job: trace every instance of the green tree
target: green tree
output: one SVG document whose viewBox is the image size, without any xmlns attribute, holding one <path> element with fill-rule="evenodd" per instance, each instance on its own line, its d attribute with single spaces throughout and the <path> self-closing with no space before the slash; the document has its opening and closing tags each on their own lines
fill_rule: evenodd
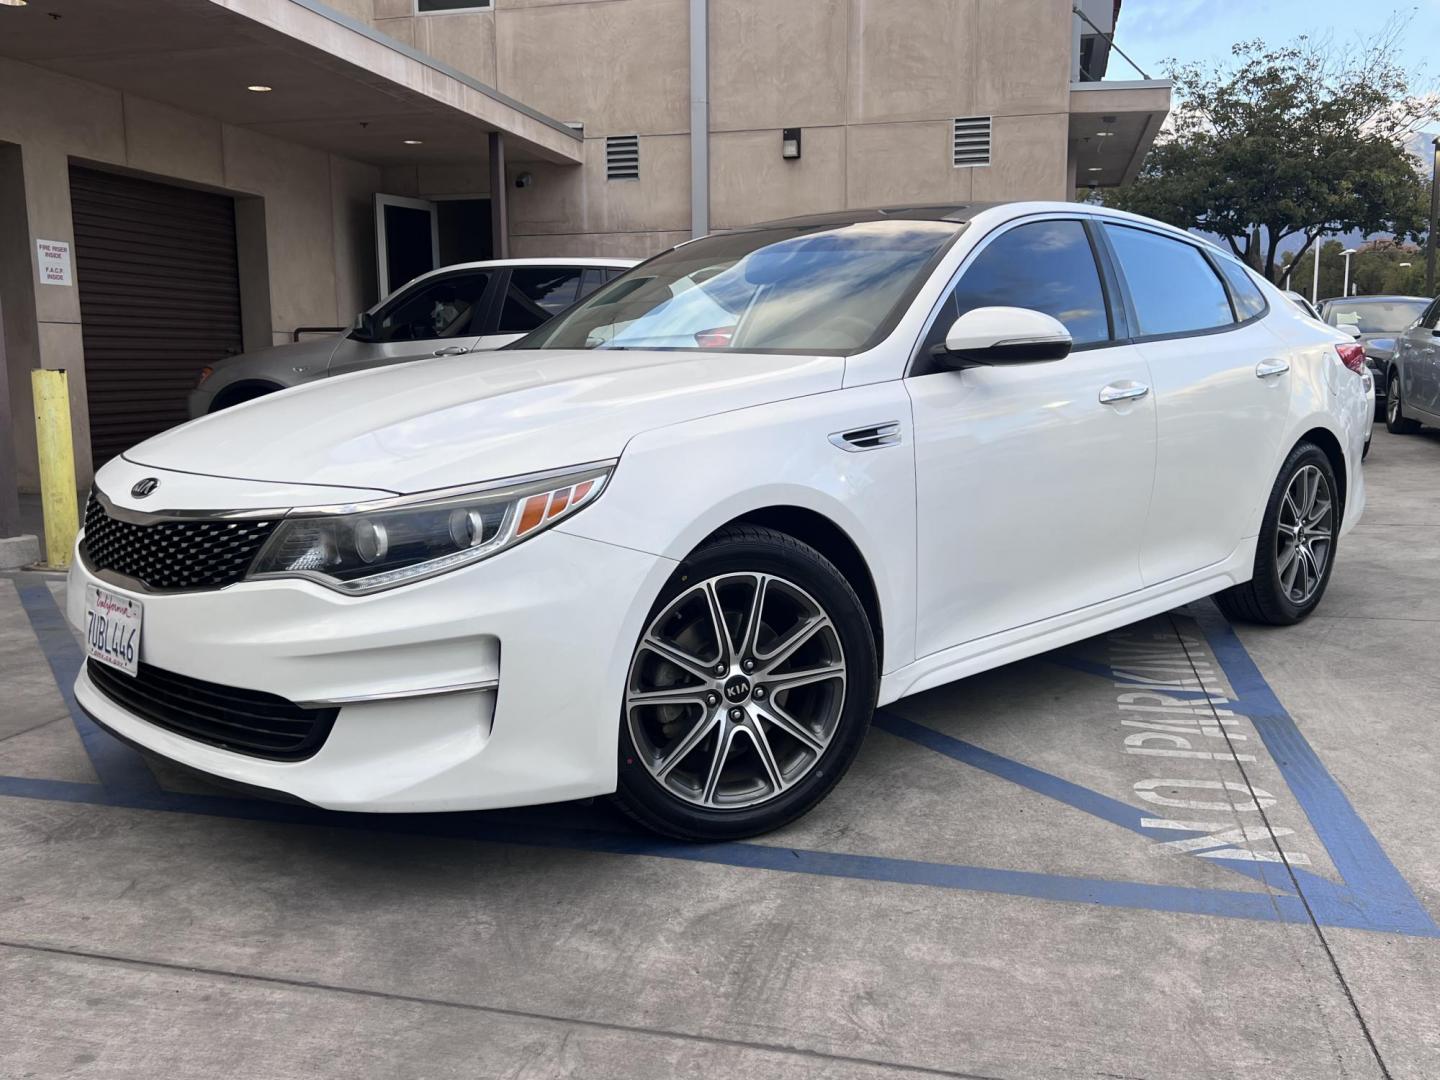
<svg viewBox="0 0 1440 1080">
<path fill-rule="evenodd" d="M 1128 187 L 1108 190 L 1103 197 L 1106 204 L 1221 236 L 1237 255 L 1277 282 L 1283 272 L 1280 250 L 1291 237 L 1302 237 L 1296 256 L 1304 255 L 1319 236 L 1354 231 L 1418 238 L 1424 232 L 1429 187 L 1404 144 L 1420 124 L 1436 115 L 1435 96 L 1412 94 L 1407 72 L 1394 61 L 1394 42 L 1405 27 L 1396 22 L 1358 50 L 1343 50 L 1303 37 L 1287 46 L 1270 47 L 1257 40 L 1235 44 L 1229 62 L 1211 67 L 1169 65 L 1178 101 L 1169 127 L 1153 147 L 1138 178 Z"/>
<path fill-rule="evenodd" d="M 1424 296 L 1424 251 L 1413 246 L 1382 240 L 1362 244 L 1351 258 L 1350 290 L 1353 295 L 1375 295 L 1382 294 Z M 1298 259 L 1293 259 L 1290 252 L 1285 253 L 1279 267 L 1279 281 L 1285 281 L 1288 273 L 1289 287 L 1308 296 L 1312 283 L 1314 253 L 1318 246 L 1321 253 L 1321 269 L 1318 298 L 1340 296 L 1344 286 L 1344 269 L 1343 244 L 1337 240 L 1325 240 Z"/>
</svg>

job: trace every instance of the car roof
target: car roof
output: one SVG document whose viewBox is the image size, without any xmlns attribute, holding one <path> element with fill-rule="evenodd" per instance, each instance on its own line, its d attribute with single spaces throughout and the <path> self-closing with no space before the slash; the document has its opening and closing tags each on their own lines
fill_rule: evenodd
<svg viewBox="0 0 1440 1080">
<path fill-rule="evenodd" d="M 982 203 L 896 206 L 892 207 L 855 208 L 767 221 L 738 228 L 732 231 L 750 231 L 780 227 L 806 227 L 841 226 L 875 221 L 898 220 L 945 221 L 964 224 L 980 212 L 1006 204 Z"/>
<path fill-rule="evenodd" d="M 536 266 L 575 266 L 587 268 L 618 268 L 627 269 L 637 264 L 640 260 L 598 257 L 537 257 L 461 262 L 448 264 L 427 272 L 422 277 L 437 273 L 465 269 L 473 269 Z"/>
<path fill-rule="evenodd" d="M 755 231 L 773 228 L 823 228 L 882 221 L 927 221 L 948 222 L 963 225 L 982 217 L 1000 222 L 1007 217 L 1018 217 L 1030 214 L 1077 214 L 1139 225 L 1201 244 L 1228 258 L 1233 257 L 1209 238 L 1191 233 L 1164 222 L 1095 204 L 1062 201 L 1009 200 L 947 204 L 918 204 L 887 207 L 850 209 L 762 222 L 732 230 L 736 232 Z"/>
</svg>

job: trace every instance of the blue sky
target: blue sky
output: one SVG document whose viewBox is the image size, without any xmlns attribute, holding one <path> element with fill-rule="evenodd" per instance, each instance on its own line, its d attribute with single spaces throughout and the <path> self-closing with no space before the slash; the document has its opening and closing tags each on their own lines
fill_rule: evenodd
<svg viewBox="0 0 1440 1080">
<path fill-rule="evenodd" d="M 1341 47 L 1376 32 L 1392 15 L 1410 19 L 1400 57 L 1411 73 L 1415 90 L 1435 89 L 1440 80 L 1440 0 L 1275 0 L 1123 0 L 1115 42 L 1153 77 L 1158 77 L 1167 57 L 1191 62 L 1225 58 L 1234 41 L 1258 38 L 1273 44 L 1288 42 L 1303 33 L 1316 37 L 1327 37 Z M 1120 57 L 1112 57 L 1109 78 L 1138 78 Z"/>
</svg>

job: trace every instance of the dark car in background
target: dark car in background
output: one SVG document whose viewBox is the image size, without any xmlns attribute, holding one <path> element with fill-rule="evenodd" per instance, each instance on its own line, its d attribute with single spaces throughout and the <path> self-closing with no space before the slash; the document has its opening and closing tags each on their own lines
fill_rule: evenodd
<svg viewBox="0 0 1440 1080">
<path fill-rule="evenodd" d="M 1440 298 L 1428 302 L 1417 321 L 1397 336 L 1385 368 L 1385 384 L 1387 391 L 1385 418 L 1387 429 L 1394 434 L 1412 433 L 1423 425 L 1440 427 Z"/>
<path fill-rule="evenodd" d="M 1428 298 L 1396 295 L 1377 295 L 1325 299 L 1319 304 L 1320 318 L 1330 325 L 1360 334 L 1358 338 L 1365 350 L 1366 362 L 1374 378 L 1377 400 L 1377 416 L 1384 416 L 1389 372 L 1393 363 L 1397 337 L 1413 325 L 1425 312 L 1431 302 Z"/>
</svg>

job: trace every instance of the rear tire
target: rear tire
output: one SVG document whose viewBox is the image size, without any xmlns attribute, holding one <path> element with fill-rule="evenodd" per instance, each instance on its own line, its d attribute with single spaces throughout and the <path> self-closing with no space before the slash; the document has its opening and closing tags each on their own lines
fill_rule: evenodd
<svg viewBox="0 0 1440 1080">
<path fill-rule="evenodd" d="M 617 804 L 645 828 L 683 841 L 727 841 L 765 833 L 797 819 L 821 801 L 849 768 L 868 730 L 879 689 L 875 637 L 861 601 L 842 574 L 818 551 L 785 534 L 754 526 L 731 526 L 715 534 L 681 564 L 660 592 L 635 648 L 620 720 Z"/>
<path fill-rule="evenodd" d="M 1392 371 L 1389 378 L 1386 401 L 1386 429 L 1393 434 L 1411 434 L 1419 430 L 1420 424 L 1404 415 L 1399 376 L 1398 372 Z"/>
<path fill-rule="evenodd" d="M 1217 593 L 1214 601 L 1230 620 L 1275 625 L 1291 625 L 1305 619 L 1319 603 L 1327 587 L 1334 563 L 1343 508 L 1338 497 L 1339 488 L 1328 457 L 1313 443 L 1301 442 L 1292 450 L 1281 469 L 1269 496 L 1257 544 L 1252 580 Z"/>
</svg>

